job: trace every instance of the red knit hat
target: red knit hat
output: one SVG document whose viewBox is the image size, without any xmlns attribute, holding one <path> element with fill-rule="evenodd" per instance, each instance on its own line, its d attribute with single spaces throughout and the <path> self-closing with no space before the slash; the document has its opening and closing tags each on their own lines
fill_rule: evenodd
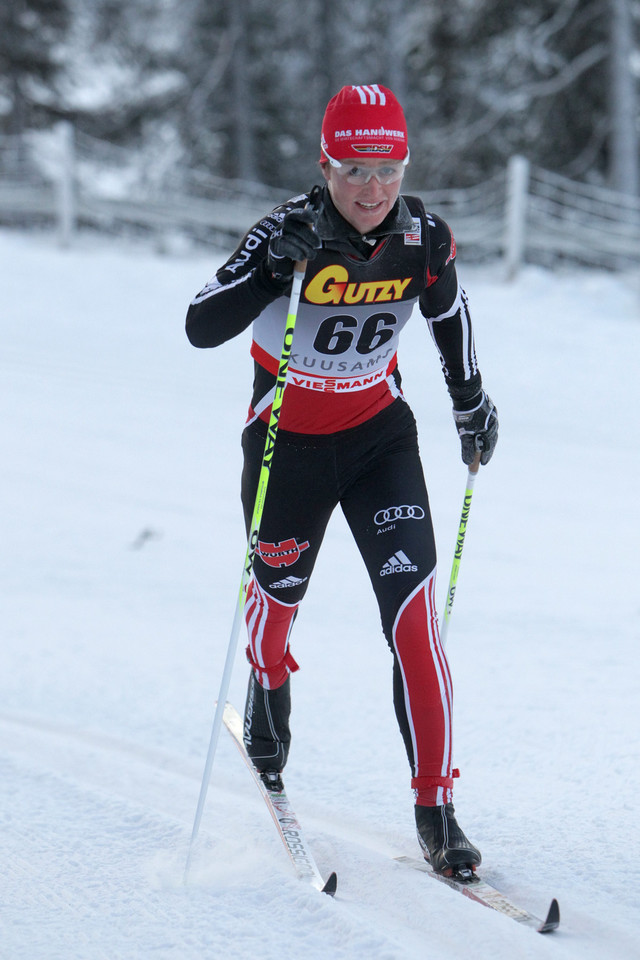
<svg viewBox="0 0 640 960">
<path fill-rule="evenodd" d="M 328 103 L 322 123 L 321 146 L 329 156 L 335 159 L 362 157 L 383 157 L 395 160 L 404 160 L 408 151 L 406 122 L 402 108 L 395 96 L 389 89 L 378 84 L 356 86 L 345 86 Z"/>
</svg>

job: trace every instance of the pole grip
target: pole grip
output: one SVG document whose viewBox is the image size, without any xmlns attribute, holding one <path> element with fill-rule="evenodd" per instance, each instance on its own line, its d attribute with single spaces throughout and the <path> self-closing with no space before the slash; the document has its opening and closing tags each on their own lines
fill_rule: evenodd
<svg viewBox="0 0 640 960">
<path fill-rule="evenodd" d="M 474 476 L 478 473 L 480 467 L 481 459 L 481 455 L 482 451 L 479 450 L 476 454 L 472 462 L 468 468 L 468 472 Z"/>
</svg>

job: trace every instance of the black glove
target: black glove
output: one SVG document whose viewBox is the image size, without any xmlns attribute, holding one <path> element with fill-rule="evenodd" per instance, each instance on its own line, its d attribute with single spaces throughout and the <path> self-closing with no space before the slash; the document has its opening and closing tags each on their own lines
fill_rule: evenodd
<svg viewBox="0 0 640 960">
<path fill-rule="evenodd" d="M 498 416 L 496 407 L 486 393 L 482 392 L 478 397 L 476 403 L 469 410 L 459 410 L 454 408 L 453 415 L 461 442 L 462 461 L 469 466 L 473 461 L 477 452 L 481 452 L 481 465 L 487 464 L 491 458 L 498 438 Z"/>
<path fill-rule="evenodd" d="M 318 212 L 308 205 L 304 208 L 294 208 L 285 215 L 276 232 L 272 236 L 268 247 L 267 265 L 274 279 L 281 281 L 289 279 L 293 276 L 294 261 L 314 259 L 322 243 L 316 231 Z"/>
</svg>

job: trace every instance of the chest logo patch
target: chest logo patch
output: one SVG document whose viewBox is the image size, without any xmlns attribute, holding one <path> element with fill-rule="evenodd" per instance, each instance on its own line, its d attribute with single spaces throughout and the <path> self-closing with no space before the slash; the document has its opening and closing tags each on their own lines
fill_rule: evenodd
<svg viewBox="0 0 640 960">
<path fill-rule="evenodd" d="M 404 245 L 421 245 L 422 241 L 422 237 L 421 222 L 419 218 L 413 218 L 413 225 L 412 230 L 405 233 L 404 236 Z"/>
<path fill-rule="evenodd" d="M 325 267 L 311 279 L 304 292 L 307 301 L 316 304 L 337 304 L 380 303 L 401 300 L 412 278 L 368 281 L 364 282 L 349 282 L 349 273 L 344 266 L 337 264 Z"/>
</svg>

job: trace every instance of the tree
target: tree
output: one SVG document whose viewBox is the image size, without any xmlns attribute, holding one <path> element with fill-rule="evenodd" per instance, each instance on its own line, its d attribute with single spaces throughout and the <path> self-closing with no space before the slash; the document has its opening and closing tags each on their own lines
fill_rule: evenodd
<svg viewBox="0 0 640 960">
<path fill-rule="evenodd" d="M 0 6 L 0 122 L 7 133 L 21 133 L 26 127 L 35 127 L 48 123 L 56 112 L 56 102 L 53 87 L 63 65 L 63 44 L 70 18 L 66 0 L 13 0 Z"/>
<path fill-rule="evenodd" d="M 475 183 L 503 167 L 510 154 L 524 152 L 532 161 L 563 172 L 583 170 L 598 156 L 601 163 L 606 132 L 601 119 L 606 117 L 606 85 L 602 84 L 600 70 L 609 50 L 604 0 L 538 0 L 526 5 L 514 5 L 508 0 L 449 0 L 447 15 L 432 26 L 428 43 L 413 50 L 413 62 L 427 94 L 422 148 L 426 156 L 425 168 L 440 185 Z"/>
<path fill-rule="evenodd" d="M 609 55 L 610 71 L 609 88 L 610 92 L 609 179 L 611 187 L 620 192 L 638 195 L 640 188 L 639 161 L 640 139 L 640 116 L 637 89 L 637 80 L 632 71 L 632 58 L 634 47 L 634 25 L 629 0 L 610 0 L 610 44 Z"/>
<path fill-rule="evenodd" d="M 513 153 L 524 153 L 533 163 L 571 176 L 591 179 L 638 192 L 638 28 L 640 0 L 530 0 L 525 5 L 506 0 L 450 0 L 444 5 L 411 0 L 307 0 L 279 0 L 277 6 L 266 0 L 37 0 L 14 0 L 0 8 L 0 128 L 15 130 L 47 124 L 60 115 L 70 117 L 85 132 L 136 148 L 140 164 L 204 171 L 296 191 L 309 185 L 319 145 L 319 130 L 326 102 L 342 85 L 379 82 L 391 87 L 404 105 L 409 126 L 412 157 L 406 187 L 432 188 L 476 184 L 503 170 Z"/>
<path fill-rule="evenodd" d="M 232 100 L 231 117 L 232 140 L 237 161 L 237 176 L 245 180 L 257 180 L 253 116 L 254 112 L 250 70 L 249 43 L 248 2 L 240 3 L 235 0 L 231 0 L 229 11 L 229 19 L 231 35 L 230 40 L 233 50 L 230 67 Z"/>
<path fill-rule="evenodd" d="M 82 0 L 69 0 L 73 5 L 73 17 L 66 42 L 69 62 L 60 86 L 60 110 L 84 132 L 122 144 L 139 145 L 153 135 L 154 121 L 168 119 L 175 125 L 171 114 L 182 93 L 185 81 L 179 57 L 184 37 L 183 27 L 173 0 L 92 0 L 91 5 Z"/>
</svg>

